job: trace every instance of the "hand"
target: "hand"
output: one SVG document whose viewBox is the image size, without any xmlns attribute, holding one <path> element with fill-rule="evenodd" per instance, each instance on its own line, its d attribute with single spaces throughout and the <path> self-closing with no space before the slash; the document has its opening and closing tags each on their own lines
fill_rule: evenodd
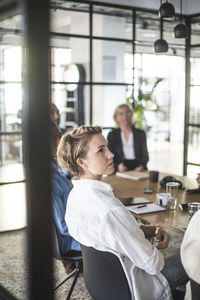
<svg viewBox="0 0 200 300">
<path fill-rule="evenodd" d="M 128 168 L 122 163 L 121 162 L 118 166 L 118 171 L 121 172 L 128 171 Z"/>
<path fill-rule="evenodd" d="M 140 171 L 144 170 L 144 167 L 141 165 L 140 165 L 133 170 L 134 171 Z"/>
<path fill-rule="evenodd" d="M 170 237 L 169 237 L 168 233 L 161 229 L 163 228 L 160 227 L 156 227 L 155 235 L 157 239 L 158 245 L 157 243 L 157 247 L 156 245 L 157 249 L 163 249 L 167 248 L 169 241 Z"/>
</svg>

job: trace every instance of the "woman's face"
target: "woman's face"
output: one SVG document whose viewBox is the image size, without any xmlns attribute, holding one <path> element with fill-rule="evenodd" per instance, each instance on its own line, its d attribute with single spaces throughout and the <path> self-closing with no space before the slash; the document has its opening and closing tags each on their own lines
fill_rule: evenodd
<svg viewBox="0 0 200 300">
<path fill-rule="evenodd" d="M 83 162 L 82 169 L 83 167 L 85 177 L 87 178 L 99 180 L 101 179 L 102 175 L 106 174 L 107 175 L 112 174 L 114 171 L 114 167 L 113 160 L 114 154 L 108 149 L 107 142 L 103 135 L 101 134 L 95 134 L 91 139 L 88 144 L 89 150 L 85 158 L 81 160 L 83 161 Z"/>
<path fill-rule="evenodd" d="M 124 106 L 124 107 L 119 108 L 117 113 L 116 116 L 116 121 L 119 125 L 120 126 L 131 126 L 132 122 L 132 112 L 128 107 Z"/>
</svg>

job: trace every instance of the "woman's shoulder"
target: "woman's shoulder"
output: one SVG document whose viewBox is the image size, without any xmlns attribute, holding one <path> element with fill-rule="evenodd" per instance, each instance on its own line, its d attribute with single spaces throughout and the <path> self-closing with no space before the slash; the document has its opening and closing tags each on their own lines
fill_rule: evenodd
<svg viewBox="0 0 200 300">
<path fill-rule="evenodd" d="M 119 134 L 120 132 L 120 128 L 113 128 L 108 134 L 108 138 L 111 137 L 113 137 Z"/>
<path fill-rule="evenodd" d="M 131 127 L 133 132 L 136 133 L 140 134 L 141 135 L 145 135 L 145 131 L 143 129 L 137 128 L 133 125 Z"/>
</svg>

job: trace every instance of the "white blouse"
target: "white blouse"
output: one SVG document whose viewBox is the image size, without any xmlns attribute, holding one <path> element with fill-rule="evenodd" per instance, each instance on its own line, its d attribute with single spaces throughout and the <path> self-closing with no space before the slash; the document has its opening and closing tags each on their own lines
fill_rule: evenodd
<svg viewBox="0 0 200 300">
<path fill-rule="evenodd" d="M 121 135 L 122 145 L 124 157 L 126 159 L 135 159 L 134 143 L 133 134 L 131 131 L 130 133 L 127 141 L 125 137 L 125 136 L 123 132 L 124 131 L 121 131 Z"/>
<path fill-rule="evenodd" d="M 73 180 L 73 188 L 69 195 L 65 219 L 67 223 L 70 235 L 82 244 L 93 247 L 100 250 L 114 253 L 120 260 L 128 280 L 133 300 L 171 300 L 171 293 L 167 279 L 160 272 L 164 266 L 164 260 L 163 256 L 145 237 L 136 220 L 123 204 L 115 197 L 109 184 L 95 180 L 84 179 L 80 180 Z"/>
<path fill-rule="evenodd" d="M 200 284 L 200 210 L 198 210 L 193 216 L 190 221 L 184 236 L 181 247 L 181 259 L 184 267 L 189 277 L 195 281 Z"/>
</svg>

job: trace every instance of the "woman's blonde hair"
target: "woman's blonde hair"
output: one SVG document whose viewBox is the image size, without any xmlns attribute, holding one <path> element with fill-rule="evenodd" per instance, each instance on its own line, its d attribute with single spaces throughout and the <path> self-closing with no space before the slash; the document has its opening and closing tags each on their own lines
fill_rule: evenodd
<svg viewBox="0 0 200 300">
<path fill-rule="evenodd" d="M 91 139 L 93 135 L 100 134 L 102 133 L 102 128 L 99 126 L 81 126 L 79 127 L 74 129 L 64 134 L 61 139 L 57 152 L 57 160 L 59 164 L 67 169 L 72 173 L 77 176 L 80 176 L 82 173 L 82 169 L 77 163 L 77 159 L 80 158 L 85 158 L 88 152 L 88 144 Z"/>
<path fill-rule="evenodd" d="M 133 115 L 133 110 L 128 104 L 124 103 L 125 104 L 121 104 L 116 107 L 113 114 L 113 118 L 115 122 L 116 127 L 119 127 L 119 125 L 116 119 L 117 119 L 117 115 L 120 109 L 124 107 L 128 108 L 128 109 Z"/>
</svg>

